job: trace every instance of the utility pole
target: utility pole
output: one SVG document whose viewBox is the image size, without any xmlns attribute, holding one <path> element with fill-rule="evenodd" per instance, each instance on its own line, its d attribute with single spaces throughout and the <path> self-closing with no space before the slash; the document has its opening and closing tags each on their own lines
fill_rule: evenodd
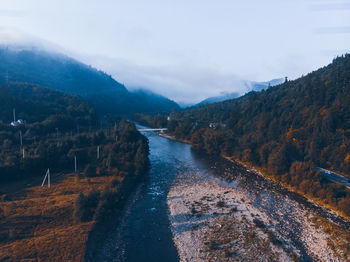
<svg viewBox="0 0 350 262">
<path fill-rule="evenodd" d="M 20 129 L 20 143 L 21 149 L 23 145 L 22 134 L 22 133 Z"/>
<path fill-rule="evenodd" d="M 45 186 L 44 185 L 47 177 L 48 181 L 48 188 L 50 188 L 50 172 L 49 168 L 48 168 L 44 178 L 41 186 Z"/>
<path fill-rule="evenodd" d="M 75 155 L 74 157 L 74 161 L 75 173 L 77 173 L 77 160 Z"/>
<path fill-rule="evenodd" d="M 99 159 L 100 151 L 100 147 L 98 145 L 97 147 L 97 159 Z"/>
</svg>

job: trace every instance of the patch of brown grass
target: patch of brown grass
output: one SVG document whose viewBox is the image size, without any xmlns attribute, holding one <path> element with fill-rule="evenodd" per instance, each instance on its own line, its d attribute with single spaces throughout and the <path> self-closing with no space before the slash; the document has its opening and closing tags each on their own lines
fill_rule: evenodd
<svg viewBox="0 0 350 262">
<path fill-rule="evenodd" d="M 85 194 L 92 190 L 102 191 L 109 182 L 114 178 L 109 176 L 101 177 L 85 178 L 76 179 L 76 175 L 69 174 L 52 184 L 51 188 L 43 187 L 36 181 L 37 186 L 29 187 L 23 189 L 23 183 L 13 184 L 9 187 L 2 185 L 0 191 L 10 195 L 10 201 L 6 201 L 0 202 L 0 261 L 83 261 L 84 257 L 88 234 L 95 222 L 80 222 L 73 217 L 74 201 L 80 191 Z M 7 190 L 11 187 L 11 191 Z"/>
</svg>

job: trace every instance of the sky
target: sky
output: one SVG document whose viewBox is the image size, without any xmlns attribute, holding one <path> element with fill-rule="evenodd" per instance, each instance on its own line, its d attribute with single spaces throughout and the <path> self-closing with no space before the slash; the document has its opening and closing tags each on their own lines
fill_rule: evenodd
<svg viewBox="0 0 350 262">
<path fill-rule="evenodd" d="M 223 92 L 247 92 L 247 87 L 243 84 L 243 80 L 258 81 L 266 81 L 287 76 L 292 80 L 330 63 L 335 56 L 350 52 L 350 1 L 346 0 L 206 0 L 98 0 L 0 0 L 0 43 L 20 43 L 39 46 L 64 53 L 104 71 L 111 75 L 118 81 L 125 84 L 127 88 L 146 88 L 179 102 L 194 103 L 211 96 L 215 96 Z"/>
</svg>

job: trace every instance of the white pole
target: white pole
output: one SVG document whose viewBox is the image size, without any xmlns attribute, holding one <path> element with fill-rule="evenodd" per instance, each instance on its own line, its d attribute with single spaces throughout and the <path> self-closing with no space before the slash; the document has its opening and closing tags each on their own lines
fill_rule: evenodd
<svg viewBox="0 0 350 262">
<path fill-rule="evenodd" d="M 50 188 L 50 173 L 49 168 L 47 172 L 48 172 L 48 188 Z"/>
<path fill-rule="evenodd" d="M 74 156 L 74 162 L 75 170 L 75 174 L 77 171 L 77 163 L 76 156 Z"/>
<path fill-rule="evenodd" d="M 46 172 L 46 173 L 41 186 L 43 186 L 46 180 L 47 175 L 48 177 L 48 172 Z"/>
</svg>

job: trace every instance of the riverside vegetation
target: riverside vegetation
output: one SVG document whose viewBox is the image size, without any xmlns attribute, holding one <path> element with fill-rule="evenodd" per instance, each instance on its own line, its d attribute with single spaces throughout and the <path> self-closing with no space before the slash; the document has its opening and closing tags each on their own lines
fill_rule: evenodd
<svg viewBox="0 0 350 262">
<path fill-rule="evenodd" d="M 83 261 L 86 252 L 87 242 L 91 232 L 97 224 L 106 223 L 123 207 L 124 202 L 139 180 L 146 174 L 149 167 L 148 152 L 148 140 L 138 132 L 134 124 L 111 116 L 102 119 L 89 104 L 82 102 L 76 97 L 34 85 L 22 83 L 12 83 L 0 87 L 1 96 L 0 135 L 2 141 L 0 159 L 0 260 L 16 261 L 20 260 L 33 261 Z M 25 125 L 10 126 L 13 107 L 16 108 L 17 118 L 25 120 Z M 40 187 L 44 174 L 49 167 L 51 172 L 51 187 Z M 74 172 L 74 157 L 77 161 L 77 172 Z M 103 130 L 100 128 L 101 119 L 105 121 Z"/>
<path fill-rule="evenodd" d="M 193 147 L 209 154 L 225 156 L 259 168 L 263 173 L 284 185 L 326 205 L 336 210 L 344 216 L 350 217 L 350 190 L 341 184 L 329 181 L 316 167 L 330 169 L 350 177 L 350 99 L 350 55 L 345 55 L 337 58 L 329 65 L 293 81 L 287 81 L 283 84 L 269 88 L 260 92 L 251 92 L 240 98 L 213 104 L 191 108 L 185 110 L 172 112 L 168 122 L 168 115 L 146 116 L 138 116 L 142 121 L 154 126 L 168 127 L 168 133 L 179 139 L 190 141 Z"/>
</svg>

